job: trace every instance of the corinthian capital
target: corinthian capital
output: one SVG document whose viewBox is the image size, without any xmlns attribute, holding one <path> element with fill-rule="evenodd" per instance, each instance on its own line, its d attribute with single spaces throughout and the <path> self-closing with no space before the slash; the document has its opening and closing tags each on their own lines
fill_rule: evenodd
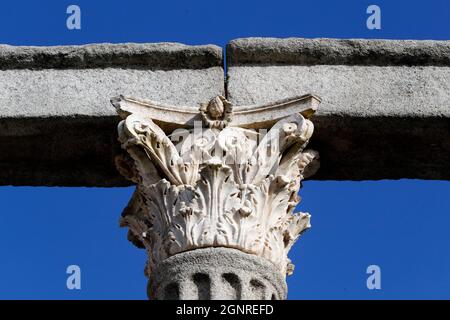
<svg viewBox="0 0 450 320">
<path fill-rule="evenodd" d="M 137 184 L 136 190 L 120 222 L 129 228 L 129 239 L 148 251 L 147 275 L 151 276 L 157 266 L 169 257 L 195 249 L 213 247 L 233 248 L 245 253 L 261 257 L 271 262 L 282 275 L 293 273 L 293 267 L 287 253 L 303 231 L 310 227 L 310 214 L 301 212 L 293 213 L 300 200 L 298 193 L 302 179 L 314 173 L 318 166 L 318 152 L 304 149 L 313 133 L 313 123 L 309 120 L 321 100 L 311 94 L 279 101 L 265 105 L 247 106 L 232 106 L 223 96 L 215 97 L 209 102 L 197 107 L 163 105 L 153 101 L 136 99 L 122 96 L 111 100 L 119 115 L 123 118 L 118 127 L 120 143 L 129 156 L 117 158 L 117 167 L 124 176 Z"/>
</svg>

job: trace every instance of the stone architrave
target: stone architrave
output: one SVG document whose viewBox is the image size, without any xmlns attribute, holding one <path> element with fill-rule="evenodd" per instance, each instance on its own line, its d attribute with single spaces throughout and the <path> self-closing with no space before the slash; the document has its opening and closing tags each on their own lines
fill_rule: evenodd
<svg viewBox="0 0 450 320">
<path fill-rule="evenodd" d="M 149 278 L 148 294 L 153 299 L 282 299 L 286 297 L 285 275 L 294 272 L 287 253 L 303 231 L 310 227 L 310 214 L 301 212 L 293 214 L 300 199 L 298 193 L 303 179 L 313 174 L 318 168 L 318 152 L 304 149 L 313 133 L 313 124 L 310 119 L 321 100 L 314 95 L 303 95 L 263 105 L 245 106 L 233 106 L 221 95 L 197 107 L 167 105 L 152 101 L 120 96 L 111 100 L 122 120 L 118 127 L 119 140 L 126 153 L 115 160 L 121 174 L 136 184 L 136 189 L 122 216 L 121 225 L 129 227 L 129 239 L 138 246 L 146 249 L 148 254 L 146 274 Z"/>
</svg>

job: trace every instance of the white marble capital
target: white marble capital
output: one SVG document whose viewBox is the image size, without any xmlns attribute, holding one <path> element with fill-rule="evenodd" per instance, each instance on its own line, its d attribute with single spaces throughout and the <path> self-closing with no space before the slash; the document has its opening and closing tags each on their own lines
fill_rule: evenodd
<svg viewBox="0 0 450 320">
<path fill-rule="evenodd" d="M 148 253 L 147 275 L 150 275 L 155 266 L 168 257 L 190 250 L 209 247 L 228 247 L 261 257 L 273 263 L 283 276 L 292 273 L 293 267 L 288 257 L 289 250 L 304 230 L 310 227 L 310 214 L 301 212 L 293 213 L 300 200 L 298 194 L 302 180 L 316 171 L 318 167 L 318 152 L 304 149 L 313 133 L 313 123 L 309 120 L 321 99 L 311 95 L 306 95 L 257 106 L 233 106 L 221 95 L 198 107 L 164 105 L 153 101 L 136 99 L 122 96 L 111 100 L 122 120 L 118 126 L 119 140 L 127 155 L 118 158 L 116 162 L 119 171 L 126 177 L 136 183 L 137 187 L 132 199 L 123 214 L 121 224 L 129 228 L 129 236 L 134 243 L 146 249 Z"/>
</svg>

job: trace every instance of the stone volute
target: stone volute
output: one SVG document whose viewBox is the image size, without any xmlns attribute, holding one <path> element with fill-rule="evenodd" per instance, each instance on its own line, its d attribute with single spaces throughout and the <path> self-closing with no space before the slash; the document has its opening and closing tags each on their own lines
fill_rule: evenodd
<svg viewBox="0 0 450 320">
<path fill-rule="evenodd" d="M 310 227 L 310 214 L 293 212 L 300 200 L 298 193 L 302 179 L 313 174 L 318 169 L 318 152 L 304 149 L 313 133 L 313 125 L 310 119 L 321 100 L 315 96 L 306 95 L 286 99 L 263 105 L 233 106 L 222 96 L 215 97 L 209 102 L 197 107 L 165 105 L 157 102 L 121 96 L 111 100 L 122 120 L 118 127 L 119 140 L 126 153 L 115 160 L 121 174 L 136 184 L 136 189 L 127 207 L 122 214 L 121 225 L 129 228 L 129 240 L 149 253 L 145 272 L 149 279 L 148 296 L 154 299 L 285 299 L 287 294 L 285 275 L 293 273 L 293 265 L 288 257 L 289 250 L 304 230 Z"/>
</svg>

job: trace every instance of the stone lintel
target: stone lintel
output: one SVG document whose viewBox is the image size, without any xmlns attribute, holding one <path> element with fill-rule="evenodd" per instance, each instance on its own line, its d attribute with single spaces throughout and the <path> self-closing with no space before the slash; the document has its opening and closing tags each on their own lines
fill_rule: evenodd
<svg viewBox="0 0 450 320">
<path fill-rule="evenodd" d="M 320 151 L 322 168 L 312 178 L 330 180 L 367 180 L 409 178 L 449 180 L 450 176 L 450 41 L 299 39 L 254 39 L 232 40 L 227 48 L 228 70 L 227 92 L 229 100 L 235 104 L 259 104 L 308 93 L 317 94 L 323 100 L 314 119 L 315 131 L 310 147 Z M 150 99 L 175 105 L 196 105 L 224 92 L 221 48 L 214 46 L 189 46 L 165 44 L 108 44 L 54 47 L 24 47 L 0 46 L 0 185 L 90 186 L 110 187 L 129 185 L 114 167 L 114 155 L 121 151 L 117 141 L 116 125 L 119 120 L 108 99 L 121 94 Z"/>
<path fill-rule="evenodd" d="M 108 187 L 130 185 L 119 174 L 114 166 L 114 155 L 121 151 L 117 139 L 117 125 L 119 118 L 109 99 L 120 94 L 152 98 L 163 103 L 199 105 L 217 95 L 224 94 L 222 59 L 222 48 L 215 46 L 189 46 L 172 43 L 150 44 L 99 44 L 79 46 L 44 47 L 24 47 L 0 46 L 0 154 L 0 185 L 87 186 Z"/>
<path fill-rule="evenodd" d="M 314 118 L 315 131 L 309 146 L 319 151 L 321 156 L 321 168 L 313 178 L 320 180 L 368 180 L 408 178 L 450 180 L 450 41 L 379 40 L 311 39 L 297 39 L 249 38 L 232 40 L 227 48 L 228 73 L 227 78 L 227 92 L 229 101 L 234 104 L 251 104 L 274 100 L 301 92 L 316 94 L 323 100 Z"/>
</svg>

